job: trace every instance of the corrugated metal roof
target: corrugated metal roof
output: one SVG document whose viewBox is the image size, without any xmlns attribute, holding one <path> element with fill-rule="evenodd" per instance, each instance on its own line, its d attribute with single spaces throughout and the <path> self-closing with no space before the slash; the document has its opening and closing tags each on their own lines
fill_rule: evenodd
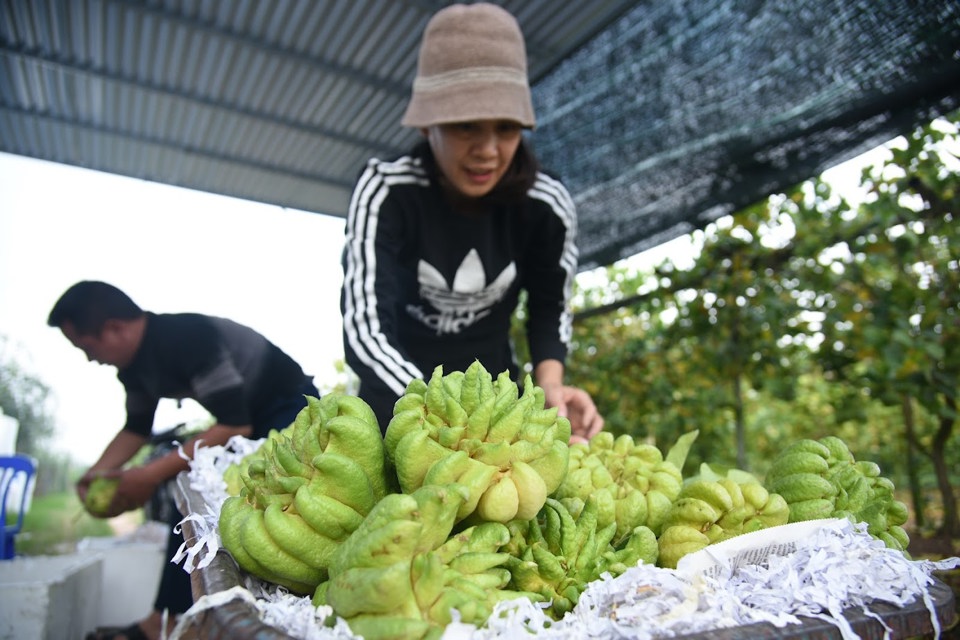
<svg viewBox="0 0 960 640">
<path fill-rule="evenodd" d="M 396 155 L 408 149 L 417 134 L 398 125 L 415 71 L 419 39 L 428 18 L 445 3 L 407 0 L 161 0 L 141 3 L 122 0 L 9 0 L 0 5 L 0 150 L 22 155 L 295 208 L 343 216 L 353 182 L 368 157 Z M 588 3 L 522 0 L 502 3 L 519 19 L 526 33 L 531 77 L 537 78 L 635 3 L 621 0 L 592 0 Z"/>
<path fill-rule="evenodd" d="M 570 186 L 581 217 L 581 269 L 609 263 L 699 227 L 778 188 L 788 186 L 960 103 L 960 2 L 948 0 L 502 0 L 524 29 L 539 124 L 532 138 L 540 156 Z M 415 71 L 419 38 L 429 17 L 447 1 L 414 0 L 3 0 L 0 4 L 0 151 L 334 216 L 344 216 L 354 180 L 367 158 L 393 156 L 408 150 L 419 135 L 398 125 Z"/>
</svg>

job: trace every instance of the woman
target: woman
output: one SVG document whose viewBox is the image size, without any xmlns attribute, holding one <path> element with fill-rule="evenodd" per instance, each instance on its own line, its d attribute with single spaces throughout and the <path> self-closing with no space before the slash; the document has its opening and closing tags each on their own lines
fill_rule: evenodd
<svg viewBox="0 0 960 640">
<path fill-rule="evenodd" d="M 395 403 L 412 378 L 428 379 L 437 364 L 447 373 L 464 370 L 477 358 L 494 377 L 506 369 L 518 376 L 509 336 L 510 321 L 524 290 L 528 312 L 526 328 L 536 384 L 544 390 L 546 402 L 570 419 L 575 441 L 587 440 L 601 429 L 604 422 L 586 391 L 563 384 L 564 364 L 572 328 L 569 301 L 577 268 L 576 220 L 573 202 L 561 183 L 541 172 L 523 133 L 535 126 L 523 37 L 514 16 L 494 4 L 449 5 L 431 18 L 423 35 L 413 93 L 401 124 L 419 129 L 425 139 L 409 154 L 390 162 L 370 160 L 353 191 L 347 222 L 341 304 L 346 362 L 360 377 L 359 395 L 373 407 L 385 432 Z"/>
</svg>

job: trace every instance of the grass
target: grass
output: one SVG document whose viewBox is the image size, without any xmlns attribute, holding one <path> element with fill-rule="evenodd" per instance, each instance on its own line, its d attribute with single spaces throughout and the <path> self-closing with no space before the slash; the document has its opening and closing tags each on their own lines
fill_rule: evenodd
<svg viewBox="0 0 960 640">
<path fill-rule="evenodd" d="M 65 492 L 33 498 L 30 508 L 26 514 L 22 531 L 17 535 L 15 544 L 16 554 L 25 556 L 56 555 L 72 552 L 79 540 L 89 537 L 109 537 L 115 534 L 108 520 L 94 518 L 85 512 L 76 494 L 72 492 Z"/>
</svg>

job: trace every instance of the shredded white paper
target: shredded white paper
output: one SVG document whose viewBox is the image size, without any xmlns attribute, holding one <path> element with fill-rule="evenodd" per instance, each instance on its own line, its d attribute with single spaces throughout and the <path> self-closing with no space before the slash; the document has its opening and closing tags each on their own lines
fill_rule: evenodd
<svg viewBox="0 0 960 640">
<path fill-rule="evenodd" d="M 252 440 L 239 436 L 233 436 L 225 446 L 196 446 L 187 476 L 189 487 L 195 494 L 203 499 L 203 504 L 195 506 L 198 510 L 186 515 L 178 526 L 178 530 L 186 520 L 191 522 L 196 535 L 194 539 L 184 541 L 172 559 L 175 564 L 185 559 L 184 568 L 188 573 L 196 569 L 202 569 L 210 564 L 221 546 L 218 530 L 218 523 L 220 508 L 228 496 L 223 474 L 230 465 L 258 449 L 264 440 Z"/>
<path fill-rule="evenodd" d="M 641 564 L 614 578 L 607 574 L 587 587 L 575 608 L 558 622 L 544 614 L 544 605 L 521 599 L 500 603 L 482 629 L 455 619 L 445 630 L 442 640 L 483 640 L 538 637 L 549 640 L 600 639 L 653 640 L 763 622 L 780 627 L 800 623 L 799 615 L 822 619 L 837 626 L 844 640 L 859 638 L 841 612 L 855 607 L 884 624 L 869 606 L 880 601 L 902 607 L 921 598 L 929 612 L 935 637 L 940 638 L 940 626 L 929 590 L 933 572 L 960 567 L 960 558 L 950 558 L 939 562 L 910 560 L 869 535 L 864 524 L 856 525 L 842 518 L 785 526 L 775 536 L 772 529 L 738 537 L 720 545 L 713 545 L 675 570 Z M 262 621 L 298 640 L 341 640 L 355 638 L 342 618 L 333 627 L 323 624 L 333 612 L 327 607 L 314 607 L 308 597 L 297 596 L 248 575 L 244 585 L 200 598 L 180 621 L 170 640 L 178 640 L 198 613 L 232 600 L 241 599 L 251 603 Z M 187 476 L 190 489 L 205 502 L 183 520 L 190 521 L 197 537 L 183 543 L 172 562 L 183 561 L 186 572 L 205 568 L 221 546 L 217 528 L 219 508 L 228 495 L 222 476 L 226 467 L 258 448 L 262 442 L 235 437 L 225 446 L 198 447 Z M 793 540 L 787 528 L 795 527 Z"/>
</svg>

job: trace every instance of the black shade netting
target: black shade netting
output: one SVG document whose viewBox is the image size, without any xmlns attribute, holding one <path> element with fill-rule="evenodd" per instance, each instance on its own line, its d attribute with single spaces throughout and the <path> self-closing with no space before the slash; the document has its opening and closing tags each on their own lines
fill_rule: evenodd
<svg viewBox="0 0 960 640">
<path fill-rule="evenodd" d="M 649 0 L 638 5 L 536 83 L 533 91 L 539 124 L 531 139 L 544 166 L 564 180 L 577 202 L 580 222 L 581 270 L 609 264 L 682 235 L 813 176 L 960 106 L 960 3 L 956 0 Z"/>
</svg>

